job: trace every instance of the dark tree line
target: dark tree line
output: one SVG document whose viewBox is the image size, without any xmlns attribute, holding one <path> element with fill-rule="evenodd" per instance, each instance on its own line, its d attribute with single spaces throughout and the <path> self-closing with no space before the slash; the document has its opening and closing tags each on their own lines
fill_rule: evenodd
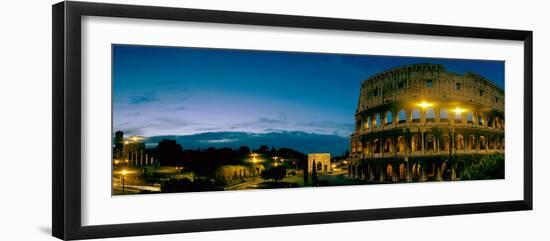
<svg viewBox="0 0 550 241">
<path fill-rule="evenodd" d="M 163 139 L 159 142 L 157 147 L 148 150 L 149 154 L 154 156 L 159 162 L 161 166 L 183 166 L 191 168 L 197 174 L 207 176 L 212 175 L 216 168 L 220 166 L 227 165 L 246 164 L 250 159 L 251 153 L 255 153 L 264 158 L 270 158 L 276 156 L 280 158 L 284 158 L 296 160 L 301 163 L 295 164 L 298 165 L 307 160 L 307 156 L 305 154 L 290 148 L 281 148 L 269 147 L 265 145 L 260 146 L 258 149 L 252 150 L 247 146 L 242 146 L 237 149 L 225 148 L 216 148 L 212 147 L 205 149 L 185 149 L 174 140 Z"/>
</svg>

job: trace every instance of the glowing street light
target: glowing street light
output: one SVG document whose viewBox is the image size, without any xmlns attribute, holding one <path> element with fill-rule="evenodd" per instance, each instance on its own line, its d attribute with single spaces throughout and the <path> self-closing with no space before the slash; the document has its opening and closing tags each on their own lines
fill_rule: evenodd
<svg viewBox="0 0 550 241">
<path fill-rule="evenodd" d="M 277 162 L 278 157 L 276 156 L 273 157 L 275 167 L 277 167 L 278 163 Z"/>
<path fill-rule="evenodd" d="M 431 107 L 435 104 L 424 101 L 420 102 L 422 103 L 418 103 L 418 107 L 419 106 L 422 108 L 426 108 Z"/>
<path fill-rule="evenodd" d="M 124 168 L 121 172 L 122 176 L 122 193 L 124 196 L 125 192 L 125 177 L 128 173 L 129 172 L 125 169 Z"/>
</svg>

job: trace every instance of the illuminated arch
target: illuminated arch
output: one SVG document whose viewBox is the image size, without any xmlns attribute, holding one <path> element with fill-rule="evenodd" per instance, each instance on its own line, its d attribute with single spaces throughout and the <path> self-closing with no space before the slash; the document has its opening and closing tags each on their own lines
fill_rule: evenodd
<svg viewBox="0 0 550 241">
<path fill-rule="evenodd" d="M 420 113 L 419 109 L 416 108 L 411 111 L 411 121 L 414 122 L 420 122 Z"/>
<path fill-rule="evenodd" d="M 405 123 L 406 121 L 406 111 L 403 109 L 401 109 L 398 113 L 398 123 Z"/>
</svg>

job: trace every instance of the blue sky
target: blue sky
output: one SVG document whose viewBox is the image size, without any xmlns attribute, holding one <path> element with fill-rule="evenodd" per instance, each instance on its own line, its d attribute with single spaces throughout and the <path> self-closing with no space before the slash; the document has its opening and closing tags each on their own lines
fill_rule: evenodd
<svg viewBox="0 0 550 241">
<path fill-rule="evenodd" d="M 448 71 L 462 74 L 467 71 L 477 72 L 504 89 L 504 61 L 442 59 L 315 53 L 261 51 L 196 48 L 119 45 L 113 45 L 113 128 L 131 134 L 148 136 L 163 135 L 187 135 L 208 132 L 234 131 L 256 133 L 266 133 L 274 131 L 301 131 L 311 133 L 349 136 L 353 130 L 354 114 L 358 99 L 360 83 L 375 73 L 397 66 L 415 63 L 442 63 Z"/>
</svg>

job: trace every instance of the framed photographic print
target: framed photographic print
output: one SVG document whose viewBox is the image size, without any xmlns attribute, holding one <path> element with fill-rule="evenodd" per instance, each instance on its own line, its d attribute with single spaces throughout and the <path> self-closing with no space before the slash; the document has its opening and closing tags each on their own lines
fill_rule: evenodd
<svg viewBox="0 0 550 241">
<path fill-rule="evenodd" d="M 532 210 L 532 31 L 526 31 L 237 12 L 77 2 L 68 1 L 53 5 L 53 235 L 62 239 L 79 239 L 328 223 L 523 210 Z"/>
</svg>

